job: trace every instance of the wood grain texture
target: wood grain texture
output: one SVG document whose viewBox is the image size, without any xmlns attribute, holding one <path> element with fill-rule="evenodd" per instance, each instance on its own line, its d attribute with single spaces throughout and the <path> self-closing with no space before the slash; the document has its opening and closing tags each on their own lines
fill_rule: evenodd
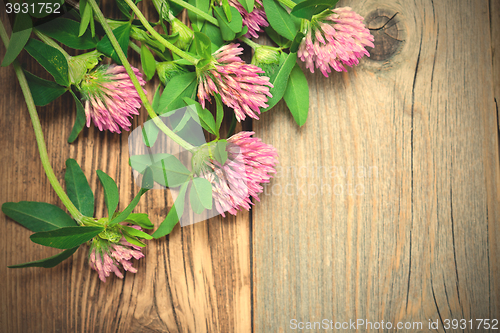
<svg viewBox="0 0 500 333">
<path fill-rule="evenodd" d="M 126 274 L 125 279 L 111 278 L 105 283 L 100 282 L 96 273 L 90 269 L 87 260 L 87 247 L 80 248 L 71 259 L 52 269 L 33 268 L 10 270 L 7 265 L 40 259 L 54 254 L 58 251 L 31 243 L 29 239 L 30 232 L 4 215 L 0 214 L 0 233 L 3 237 L 0 243 L 0 274 L 2 281 L 0 327 L 2 332 L 237 332 L 251 331 L 250 213 L 241 213 L 238 217 L 216 218 L 183 228 L 177 227 L 168 238 L 150 242 L 145 251 L 145 258 L 133 263 L 138 269 L 137 274 Z M 116 180 L 120 191 L 120 209 L 124 208 L 137 192 L 128 163 L 128 132 L 121 135 L 100 132 L 93 127 L 84 129 L 75 144 L 69 145 L 66 141 L 74 121 L 75 106 L 71 96 L 67 95 L 46 107 L 38 108 L 52 166 L 60 181 L 64 179 L 65 160 L 70 157 L 78 160 L 96 195 L 96 216 L 106 216 L 103 192 L 94 171 L 98 169 L 103 170 Z M 0 202 L 28 200 L 43 201 L 62 206 L 47 180 L 40 162 L 33 131 L 24 100 L 12 67 L 0 69 L 2 88 L 0 92 L 1 158 Z M 163 190 L 151 190 L 143 198 L 134 212 L 148 212 L 152 221 L 157 225 L 161 222 L 172 204 L 171 196 Z M 23 54 L 20 61 L 36 74 L 49 78 L 27 55 Z M 140 116 L 134 118 L 133 129 L 146 120 L 145 110 Z M 151 98 L 158 81 L 147 86 L 148 94 Z M 129 54 L 137 66 L 138 60 L 133 54 Z M 0 55 L 3 59 L 5 49 L 2 45 Z"/>
<path fill-rule="evenodd" d="M 500 219 L 498 133 L 493 84 L 498 85 L 498 57 L 492 66 L 492 40 L 498 45 L 498 35 L 491 35 L 490 30 L 498 32 L 498 3 L 494 1 L 369 1 L 342 1 L 341 5 L 348 5 L 365 17 L 375 13 L 396 13 L 397 28 L 386 32 L 402 42 L 393 54 L 381 60 L 364 59 L 358 67 L 324 78 L 320 73 L 308 74 L 311 104 L 307 124 L 298 129 L 283 103 L 253 124 L 257 135 L 277 147 L 280 155 L 281 171 L 268 187 L 261 203 L 253 212 L 254 315 L 254 332 L 289 332 L 291 318 L 301 322 L 328 320 L 336 322 L 363 319 L 373 322 L 423 322 L 423 328 L 397 331 L 428 332 L 428 319 L 439 322 L 439 331 L 444 332 L 442 324 L 446 319 L 500 318 L 500 290 L 499 223 Z"/>
<path fill-rule="evenodd" d="M 489 1 L 489 8 L 491 39 L 492 73 L 495 112 L 484 112 L 484 118 L 487 123 L 485 126 L 485 134 L 486 141 L 484 147 L 485 154 L 490 154 L 489 159 L 490 163 L 486 169 L 486 180 L 492 184 L 487 187 L 488 191 L 488 229 L 489 233 L 488 238 L 490 248 L 489 251 L 492 262 L 496 262 L 500 261 L 500 228 L 499 224 L 500 218 L 499 210 L 500 204 L 500 169 L 499 164 L 494 162 L 499 160 L 500 144 L 500 123 L 499 112 L 500 90 L 500 2 L 496 1 Z M 494 281 L 490 286 L 490 294 L 493 300 L 494 306 L 492 313 L 500 313 L 500 280 L 498 277 L 500 274 L 500 265 L 491 265 L 490 274 L 490 281 Z"/>
<path fill-rule="evenodd" d="M 382 50 L 346 73 L 333 73 L 329 79 L 309 73 L 311 107 L 307 124 L 298 129 L 283 102 L 252 124 L 259 137 L 279 149 L 281 168 L 250 215 L 246 213 L 224 219 L 218 218 L 175 230 L 168 239 L 150 242 L 144 259 L 134 263 L 139 273 L 126 275 L 124 280 L 113 278 L 102 284 L 88 266 L 86 249 L 80 249 L 73 258 L 53 269 L 32 268 L 12 271 L 5 266 L 48 256 L 58 252 L 29 242 L 29 232 L 2 214 L 0 218 L 0 275 L 4 282 L 0 298 L 0 327 L 9 332 L 289 332 L 291 319 L 306 322 L 327 319 L 341 322 L 358 319 L 398 322 L 421 321 L 425 326 L 408 332 L 427 332 L 428 318 L 441 323 L 447 319 L 500 318 L 500 189 L 498 103 L 500 96 L 500 6 L 498 1 L 434 1 L 410 2 L 365 0 L 357 3 L 342 1 L 367 18 Z M 97 168 L 105 171 L 118 181 L 122 209 L 137 191 L 128 165 L 127 134 L 113 135 L 86 128 L 73 146 L 66 143 L 74 118 L 74 105 L 69 95 L 39 110 L 52 165 L 59 179 L 64 179 L 64 161 L 71 156 L 79 162 L 96 192 L 96 216 L 105 215 L 102 190 L 94 173 Z M 41 200 L 61 206 L 41 167 L 28 114 L 12 68 L 1 68 L 0 114 L 1 130 L 0 201 Z M 156 225 L 162 220 L 172 203 L 169 193 L 157 190 L 148 192 L 135 211 L 148 212 Z M 44 75 L 25 53 L 21 58 L 29 70 Z M 146 119 L 145 113 L 134 119 L 134 128 Z M 147 86 L 150 96 L 154 85 Z"/>
</svg>

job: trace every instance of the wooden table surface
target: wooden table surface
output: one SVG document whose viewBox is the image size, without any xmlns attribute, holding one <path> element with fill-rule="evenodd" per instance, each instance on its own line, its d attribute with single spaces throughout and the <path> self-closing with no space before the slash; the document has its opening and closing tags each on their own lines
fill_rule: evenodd
<svg viewBox="0 0 500 333">
<path fill-rule="evenodd" d="M 430 319 L 442 333 L 448 319 L 500 319 L 500 187 L 498 102 L 500 98 L 500 1 L 467 0 L 379 1 L 341 1 L 361 14 L 377 40 L 371 59 L 363 59 L 358 67 L 324 78 L 320 73 L 308 74 L 311 104 L 306 125 L 298 129 L 283 102 L 252 124 L 245 124 L 267 143 L 274 145 L 280 154 L 280 170 L 251 211 L 239 213 L 237 217 L 216 218 L 174 230 L 168 238 L 149 242 L 144 259 L 134 263 L 139 272 L 101 283 L 96 273 L 89 268 L 86 249 L 81 247 L 71 259 L 52 269 L 35 268 L 11 270 L 5 266 L 46 257 L 59 251 L 30 243 L 28 230 L 0 214 L 0 327 L 2 332 L 293 332 L 291 321 L 313 322 L 325 319 L 340 323 L 364 319 L 373 322 L 423 322 L 422 328 L 397 330 L 403 332 L 427 332 Z M 75 158 L 80 164 L 96 194 L 96 215 L 105 215 L 103 193 L 94 171 L 101 168 L 118 181 L 122 210 L 136 192 L 128 162 L 128 133 L 117 135 L 86 128 L 74 144 L 65 143 L 74 119 L 74 103 L 68 95 L 47 106 L 38 108 L 52 166 L 62 182 L 66 158 Z M 12 67 L 0 68 L 0 144 L 0 201 L 45 201 L 63 207 L 46 179 L 41 165 L 29 116 Z M 147 193 L 135 211 L 149 213 L 154 224 L 160 223 L 173 203 L 167 191 L 153 190 Z M 38 75 L 42 73 L 25 53 L 20 60 Z M 134 128 L 146 120 L 145 112 L 134 119 Z"/>
</svg>

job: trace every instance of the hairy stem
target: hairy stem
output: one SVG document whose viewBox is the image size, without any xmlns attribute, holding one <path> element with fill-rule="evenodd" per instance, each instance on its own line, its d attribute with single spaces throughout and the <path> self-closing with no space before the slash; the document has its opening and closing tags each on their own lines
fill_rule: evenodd
<svg viewBox="0 0 500 333">
<path fill-rule="evenodd" d="M 132 0 L 124 0 L 127 4 L 132 9 L 135 14 L 139 19 L 143 25 L 154 38 L 163 45 L 182 58 L 190 62 L 194 65 L 198 62 L 198 59 L 183 51 L 165 39 L 157 32 L 153 28 L 145 17 Z"/>
<path fill-rule="evenodd" d="M 90 4 L 98 20 L 101 24 L 113 47 L 126 70 L 141 100 L 149 115 L 159 129 L 168 136 L 175 142 L 187 150 L 191 151 L 194 147 L 180 137 L 167 127 L 156 113 L 149 102 L 131 66 L 106 20 L 95 0 L 88 0 L 88 4 Z"/>
<path fill-rule="evenodd" d="M 240 37 L 239 40 L 243 42 L 249 46 L 253 49 L 255 50 L 257 48 L 263 46 L 259 44 L 254 42 L 248 38 L 244 37 Z"/>
<path fill-rule="evenodd" d="M 188 3 L 182 0 L 171 0 L 171 2 L 176 4 L 192 12 L 211 23 L 218 27 L 219 25 L 217 19 L 207 13 Z"/>
<path fill-rule="evenodd" d="M 137 53 L 139 54 L 141 53 L 141 49 L 138 45 L 131 41 L 129 41 L 129 47 Z"/>
<path fill-rule="evenodd" d="M 134 51 L 139 54 L 141 53 L 141 47 L 138 46 L 138 45 L 131 41 L 129 41 L 129 47 Z M 168 61 L 172 59 L 167 59 L 163 54 L 159 53 L 156 49 L 152 48 L 152 51 L 163 61 Z"/>
<path fill-rule="evenodd" d="M 58 196 L 64 205 L 78 224 L 81 224 L 83 216 L 74 205 L 69 198 L 59 182 L 50 164 L 49 158 L 47 153 L 46 146 L 39 118 L 37 113 L 35 104 L 24 73 L 17 60 L 14 60 L 13 66 L 26 101 L 29 114 L 31 119 L 40 156 L 43 167 L 51 185 Z M 9 46 L 9 38 L 3 24 L 0 19 L 0 36 L 6 48 Z"/>
</svg>

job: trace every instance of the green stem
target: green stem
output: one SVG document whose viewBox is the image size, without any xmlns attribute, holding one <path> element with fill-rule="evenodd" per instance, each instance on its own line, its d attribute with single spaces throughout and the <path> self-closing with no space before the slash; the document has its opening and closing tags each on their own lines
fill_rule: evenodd
<svg viewBox="0 0 500 333">
<path fill-rule="evenodd" d="M 254 42 L 248 38 L 244 37 L 241 37 L 238 39 L 245 43 L 253 49 L 255 50 L 257 48 L 263 46 L 259 44 Z"/>
<path fill-rule="evenodd" d="M 129 41 L 129 47 L 134 51 L 139 54 L 141 53 L 141 49 L 138 45 L 131 41 Z M 152 51 L 163 61 L 169 61 L 172 59 L 167 59 L 164 55 L 160 53 L 155 49 L 152 46 Z"/>
<path fill-rule="evenodd" d="M 187 150 L 191 151 L 195 148 L 180 137 L 167 127 L 156 113 L 149 102 L 132 68 L 112 31 L 100 9 L 95 0 L 87 0 L 87 3 L 91 5 L 95 15 L 102 26 L 111 43 L 128 74 L 141 100 L 149 115 L 159 129 L 168 136 L 175 142 Z"/>
<path fill-rule="evenodd" d="M 249 46 L 255 51 L 257 48 L 262 47 L 263 47 L 269 50 L 273 50 L 279 52 L 280 52 L 285 48 L 284 46 L 277 48 L 279 47 L 274 47 L 266 45 L 263 45 L 256 43 L 249 39 L 245 37 L 239 37 L 238 39 L 243 42 Z"/>
<path fill-rule="evenodd" d="M 65 57 L 67 59 L 71 58 L 71 57 L 62 47 L 49 37 L 39 31 L 35 29 L 33 29 L 33 31 L 38 38 L 43 42 L 48 45 L 56 49 L 62 53 Z"/>
<path fill-rule="evenodd" d="M 291 9 L 293 9 L 296 5 L 297 4 L 290 0 L 278 0 L 278 1 Z"/>
<path fill-rule="evenodd" d="M 138 18 L 151 35 L 163 45 L 167 48 L 181 57 L 192 63 L 195 66 L 198 61 L 198 59 L 194 57 L 183 51 L 165 39 L 157 32 L 153 28 L 145 17 L 132 0 L 125 0 L 125 1 L 133 11 Z"/>
<path fill-rule="evenodd" d="M 17 60 L 14 60 L 13 66 L 26 101 L 29 114 L 31 119 L 42 164 L 48 179 L 56 193 L 64 205 L 78 224 L 81 224 L 83 216 L 73 204 L 65 192 L 58 180 L 50 164 L 49 158 L 47 153 L 46 146 L 40 122 L 29 86 L 23 71 Z M 9 38 L 2 21 L 0 19 L 0 36 L 6 48 L 9 46 Z"/>
<path fill-rule="evenodd" d="M 171 0 L 171 2 L 176 4 L 196 14 L 202 18 L 213 24 L 218 27 L 219 27 L 218 20 L 209 14 L 186 2 L 182 0 Z"/>
<path fill-rule="evenodd" d="M 138 45 L 131 41 L 129 41 L 129 47 L 133 50 L 139 54 L 141 53 L 141 49 Z"/>
<path fill-rule="evenodd" d="M 244 37 L 239 37 L 238 39 L 243 42 L 249 46 L 254 50 L 260 47 L 265 47 L 265 48 L 277 51 L 280 51 L 284 48 L 282 47 L 274 47 L 266 45 L 262 45 L 254 42 L 248 38 Z"/>
</svg>

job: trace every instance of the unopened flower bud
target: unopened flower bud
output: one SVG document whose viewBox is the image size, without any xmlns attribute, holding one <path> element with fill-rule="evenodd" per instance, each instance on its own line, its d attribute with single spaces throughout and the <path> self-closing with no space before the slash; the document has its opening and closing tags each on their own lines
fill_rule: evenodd
<svg viewBox="0 0 500 333">
<path fill-rule="evenodd" d="M 271 78 L 279 66 L 279 62 L 280 54 L 275 48 L 267 46 L 260 46 L 255 49 L 255 52 L 251 62 L 251 64 L 259 67 L 266 72 L 264 75 Z"/>
<path fill-rule="evenodd" d="M 97 66 L 102 56 L 103 55 L 96 50 L 87 53 L 71 57 L 68 60 L 68 67 L 71 84 L 78 85 L 80 84 L 87 71 L 92 69 Z"/>
<path fill-rule="evenodd" d="M 183 50 L 187 50 L 190 44 L 193 39 L 194 34 L 192 30 L 189 28 L 177 18 L 173 17 L 170 23 L 171 23 L 171 33 L 173 34 L 178 33 L 179 35 L 177 41 L 173 44 Z"/>
<path fill-rule="evenodd" d="M 147 42 L 151 40 L 147 32 L 135 26 L 132 26 L 130 33 L 130 37 L 138 41 L 143 42 Z"/>
<path fill-rule="evenodd" d="M 174 77 L 180 74 L 186 73 L 188 71 L 182 67 L 171 61 L 167 61 L 169 62 L 161 62 L 157 63 L 156 68 L 160 81 L 165 85 L 167 85 L 170 80 Z"/>
<path fill-rule="evenodd" d="M 111 228 L 107 228 L 99 234 L 99 237 L 103 239 L 107 240 L 112 243 L 118 243 L 121 239 L 123 237 L 121 233 L 118 230 L 118 228 Z"/>
<path fill-rule="evenodd" d="M 152 0 L 153 4 L 161 19 L 166 20 L 164 21 L 169 21 L 170 7 L 169 2 L 166 0 Z"/>
</svg>

